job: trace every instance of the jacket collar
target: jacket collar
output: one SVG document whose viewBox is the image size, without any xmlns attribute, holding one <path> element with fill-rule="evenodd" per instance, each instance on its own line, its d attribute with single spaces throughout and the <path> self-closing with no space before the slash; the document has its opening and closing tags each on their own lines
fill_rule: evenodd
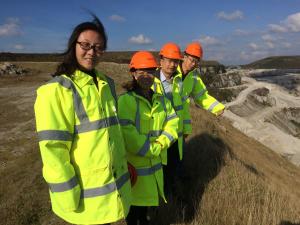
<svg viewBox="0 0 300 225">
<path fill-rule="evenodd" d="M 92 76 L 80 70 L 76 70 L 72 76 L 71 77 L 74 82 L 75 83 L 81 88 L 88 84 L 94 84 Z M 97 79 L 98 81 L 101 80 L 106 82 L 106 77 L 102 74 L 96 70 L 95 69 Z"/>
<path fill-rule="evenodd" d="M 160 73 L 161 69 L 157 69 L 159 70 L 156 70 L 154 74 L 153 74 L 156 78 L 160 80 Z M 182 75 L 180 71 L 176 70 L 173 74 L 172 77 L 174 78 L 178 76 L 182 77 Z"/>
</svg>

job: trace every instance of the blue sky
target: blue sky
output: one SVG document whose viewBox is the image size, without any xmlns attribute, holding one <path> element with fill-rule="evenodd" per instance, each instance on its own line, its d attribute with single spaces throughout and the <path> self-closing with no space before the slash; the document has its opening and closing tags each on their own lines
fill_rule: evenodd
<svg viewBox="0 0 300 225">
<path fill-rule="evenodd" d="M 217 60 L 227 65 L 232 64 L 245 64 L 268 56 L 281 55 L 300 55 L 300 0 L 254 0 L 250 1 L 236 0 L 219 1 L 215 0 L 153 0 L 149 1 L 125 0 L 89 0 L 81 1 L 77 0 L 69 1 L 59 0 L 44 1 L 32 0 L 20 1 L 12 0 L 6 1 L 2 0 L 0 11 L 0 52 L 34 52 L 39 53 L 64 51 L 70 34 L 75 26 L 80 23 L 91 19 L 85 8 L 93 11 L 102 21 L 108 34 L 108 51 L 159 50 L 164 43 L 171 41 L 177 43 L 183 51 L 186 44 L 192 41 L 200 41 L 203 47 L 205 60 Z"/>
</svg>

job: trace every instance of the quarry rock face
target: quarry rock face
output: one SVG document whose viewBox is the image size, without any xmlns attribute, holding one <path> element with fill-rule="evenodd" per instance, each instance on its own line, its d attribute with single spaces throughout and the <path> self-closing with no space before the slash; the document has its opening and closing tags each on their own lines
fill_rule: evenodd
<svg viewBox="0 0 300 225">
<path fill-rule="evenodd" d="M 241 70 L 234 72 L 240 75 L 242 86 L 245 88 L 231 101 L 226 103 L 226 110 L 224 115 L 231 120 L 234 126 L 249 136 L 254 138 L 275 151 L 295 164 L 300 166 L 300 99 L 299 95 L 300 85 L 300 70 L 270 70 L 254 69 L 252 70 Z M 221 90 L 225 89 L 223 85 L 228 84 L 232 85 L 236 82 L 239 83 L 239 79 L 227 74 L 228 80 L 232 79 L 231 82 L 216 82 Z M 236 88 L 240 86 L 234 86 L 230 88 Z"/>
<path fill-rule="evenodd" d="M 2 63 L 0 63 L 0 76 L 3 75 L 25 75 L 28 71 L 16 66 L 16 65 L 6 62 Z"/>
<path fill-rule="evenodd" d="M 241 78 L 242 74 L 239 73 L 241 72 L 236 71 L 234 72 L 229 72 L 218 74 L 219 73 L 209 72 L 201 73 L 201 78 L 206 85 L 208 87 L 215 88 L 219 88 L 234 87 L 240 85 L 241 85 Z"/>
</svg>

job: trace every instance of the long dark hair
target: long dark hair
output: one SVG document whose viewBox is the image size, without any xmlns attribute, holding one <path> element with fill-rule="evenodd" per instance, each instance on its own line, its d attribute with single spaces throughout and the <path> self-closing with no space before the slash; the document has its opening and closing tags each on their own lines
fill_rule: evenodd
<svg viewBox="0 0 300 225">
<path fill-rule="evenodd" d="M 135 78 L 133 77 L 135 76 L 132 76 L 132 80 L 130 81 L 125 82 L 122 84 L 122 88 L 123 88 L 127 91 L 134 91 L 138 88 L 138 84 Z"/>
<path fill-rule="evenodd" d="M 76 57 L 76 43 L 80 34 L 84 31 L 87 30 L 92 30 L 97 32 L 102 36 L 103 42 L 103 50 L 106 50 L 107 46 L 107 35 L 105 31 L 105 29 L 102 23 L 97 16 L 96 16 L 92 13 L 90 13 L 93 18 L 93 21 L 89 22 L 84 22 L 76 26 L 73 31 L 69 39 L 67 49 L 64 53 L 61 54 L 65 57 L 63 57 L 63 62 L 57 66 L 56 72 L 52 75 L 54 76 L 58 76 L 64 74 L 68 75 L 66 76 L 71 76 L 78 67 L 78 63 Z"/>
</svg>

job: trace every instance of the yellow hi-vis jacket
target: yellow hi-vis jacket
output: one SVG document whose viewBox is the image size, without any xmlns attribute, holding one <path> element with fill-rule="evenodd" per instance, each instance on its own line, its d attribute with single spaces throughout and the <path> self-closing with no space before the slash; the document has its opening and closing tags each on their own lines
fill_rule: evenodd
<svg viewBox="0 0 300 225">
<path fill-rule="evenodd" d="M 60 217 L 70 223 L 79 224 L 100 224 L 113 222 L 126 217 L 128 213 L 131 199 L 131 188 L 127 166 L 125 146 L 121 128 L 117 114 L 115 93 L 113 80 L 97 72 L 98 90 L 91 76 L 77 70 L 70 78 L 64 75 L 56 77 L 38 89 L 35 105 L 36 126 L 39 139 L 39 143 L 43 164 L 43 176 L 48 184 L 53 211 Z"/>
<path fill-rule="evenodd" d="M 182 74 L 180 73 L 176 73 L 173 75 L 172 92 L 172 98 L 171 102 L 174 109 L 179 118 L 178 131 L 178 147 L 180 160 L 182 160 L 183 154 L 183 135 L 192 133 L 191 120 L 191 118 L 189 110 L 189 105 L 186 101 L 182 101 L 183 87 L 182 78 Z M 152 86 L 153 92 L 165 95 L 165 92 L 162 84 L 160 80 L 160 70 L 157 70 L 155 74 L 154 84 Z"/>
<path fill-rule="evenodd" d="M 162 163 L 167 161 L 167 148 L 178 138 L 177 133 L 178 122 L 179 120 L 169 100 L 161 95 L 154 93 L 151 102 L 132 91 L 133 92 L 128 92 L 120 96 L 118 102 L 119 103 L 118 112 L 127 150 L 128 160 L 136 169 L 138 175 L 136 184 L 132 188 L 132 205 L 139 206 L 159 206 L 159 195 L 165 200 L 163 184 L 163 178 Z"/>
<path fill-rule="evenodd" d="M 187 101 L 190 105 L 189 97 L 192 97 L 196 105 L 197 106 L 211 112 L 212 113 L 216 115 L 222 111 L 223 109 L 224 111 L 225 106 L 213 97 L 209 95 L 205 85 L 201 79 L 199 74 L 195 68 L 193 71 L 189 72 L 186 76 L 183 81 L 183 90 L 182 101 Z M 182 73 L 180 66 L 178 66 L 176 70 L 180 73 Z"/>
</svg>

